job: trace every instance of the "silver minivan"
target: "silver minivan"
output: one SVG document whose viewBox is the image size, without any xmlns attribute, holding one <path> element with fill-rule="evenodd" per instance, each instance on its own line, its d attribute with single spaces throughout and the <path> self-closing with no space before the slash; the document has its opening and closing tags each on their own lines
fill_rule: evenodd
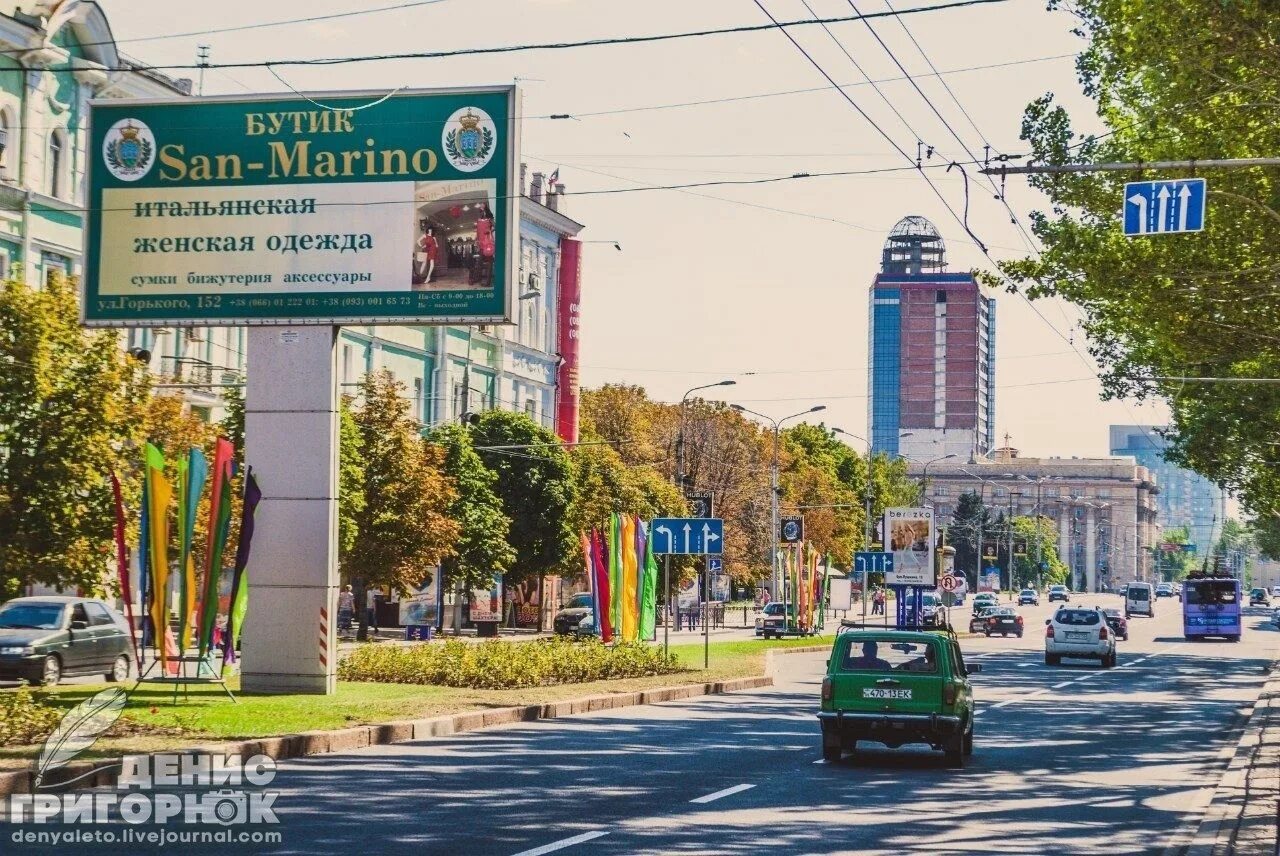
<svg viewBox="0 0 1280 856">
<path fill-rule="evenodd" d="M 1127 585 L 1125 592 L 1125 610 L 1126 618 L 1136 614 L 1154 617 L 1154 590 L 1151 584 L 1143 582 L 1132 582 Z"/>
</svg>

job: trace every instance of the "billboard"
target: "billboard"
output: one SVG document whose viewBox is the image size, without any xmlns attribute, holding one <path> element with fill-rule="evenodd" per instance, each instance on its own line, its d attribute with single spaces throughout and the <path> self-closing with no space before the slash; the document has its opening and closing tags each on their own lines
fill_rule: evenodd
<svg viewBox="0 0 1280 856">
<path fill-rule="evenodd" d="M 470 590 L 470 602 L 469 617 L 471 622 L 500 622 L 503 617 L 503 585 L 501 576 L 496 576 L 489 588 L 475 589 Z"/>
<path fill-rule="evenodd" d="M 519 150 L 513 85 L 470 89 L 404 91 L 379 101 L 379 93 L 334 93 L 306 99 L 292 95 L 141 100 L 112 99 L 91 102 L 82 320 L 88 326 L 503 323 L 513 318 L 519 188 L 513 178 Z"/>
<path fill-rule="evenodd" d="M 437 571 L 433 580 L 417 588 L 411 595 L 402 598 L 399 602 L 399 623 L 403 626 L 424 625 L 439 626 L 442 574 Z"/>
<path fill-rule="evenodd" d="M 884 511 L 884 525 L 888 551 L 893 555 L 893 570 L 886 573 L 886 584 L 936 587 L 936 578 L 933 545 L 935 541 L 933 508 L 889 508 Z"/>
<path fill-rule="evenodd" d="M 564 237 L 560 243 L 560 265 L 558 275 L 559 293 L 557 310 L 558 348 L 561 360 L 557 373 L 556 431 L 558 436 L 567 443 L 576 443 L 578 439 L 580 396 L 580 337 L 581 275 L 581 242 Z"/>
</svg>

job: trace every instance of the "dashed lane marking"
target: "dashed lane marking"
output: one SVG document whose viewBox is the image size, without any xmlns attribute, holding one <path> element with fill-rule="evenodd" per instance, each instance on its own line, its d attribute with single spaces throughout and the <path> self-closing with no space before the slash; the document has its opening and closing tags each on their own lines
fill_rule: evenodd
<svg viewBox="0 0 1280 856">
<path fill-rule="evenodd" d="M 540 856 L 605 836 L 609 833 L 605 831 L 591 831 L 567 838 L 515 854 L 515 856 Z"/>
<path fill-rule="evenodd" d="M 690 800 L 691 803 L 704 804 L 756 787 L 753 784 L 740 784 Z"/>
</svg>

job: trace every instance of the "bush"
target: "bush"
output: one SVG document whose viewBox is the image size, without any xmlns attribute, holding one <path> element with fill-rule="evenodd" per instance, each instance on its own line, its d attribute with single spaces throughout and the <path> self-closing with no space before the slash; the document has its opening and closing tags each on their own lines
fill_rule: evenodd
<svg viewBox="0 0 1280 856">
<path fill-rule="evenodd" d="M 45 739 L 57 726 L 65 711 L 48 704 L 43 693 L 34 693 L 30 687 L 22 686 L 15 691 L 0 693 L 0 746 L 29 745 Z"/>
<path fill-rule="evenodd" d="M 520 688 L 667 674 L 683 670 L 675 658 L 664 654 L 660 648 L 638 644 L 605 645 L 595 640 L 580 642 L 557 639 L 517 642 L 494 640 L 472 643 L 455 639 L 442 642 L 405 647 L 381 644 L 361 646 L 339 663 L 338 675 L 342 680 L 390 683 L 427 684 L 484 689 Z"/>
</svg>

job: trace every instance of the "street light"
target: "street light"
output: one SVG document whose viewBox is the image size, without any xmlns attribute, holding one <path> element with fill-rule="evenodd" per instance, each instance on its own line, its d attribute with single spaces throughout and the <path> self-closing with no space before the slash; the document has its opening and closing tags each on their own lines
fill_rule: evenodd
<svg viewBox="0 0 1280 856">
<path fill-rule="evenodd" d="M 676 485 L 683 499 L 686 489 L 684 467 L 684 442 L 683 433 L 685 425 L 686 404 L 690 395 L 697 391 L 719 387 L 736 385 L 736 380 L 727 379 L 718 382 L 696 386 L 685 392 L 680 403 L 676 449 L 676 465 L 674 474 Z M 665 603 L 664 632 L 664 651 L 669 653 L 669 629 L 672 615 L 671 610 L 669 577 L 670 555 L 665 555 L 664 560 L 664 581 Z"/>
<path fill-rule="evenodd" d="M 777 551 L 779 518 L 779 434 L 781 425 L 786 421 L 826 409 L 826 405 L 816 405 L 806 410 L 775 420 L 770 417 L 737 404 L 730 404 L 731 409 L 739 413 L 752 415 L 761 418 L 773 426 L 773 451 L 770 477 L 771 519 L 769 540 L 771 559 L 771 578 L 775 593 L 779 591 L 783 591 L 784 609 L 787 603 L 787 592 L 780 582 Z"/>
<path fill-rule="evenodd" d="M 955 458 L 956 454 L 952 453 L 931 460 L 923 464 L 919 495 L 919 502 L 923 505 L 925 500 L 925 496 L 927 485 L 927 471 L 929 466 L 942 460 Z"/>
</svg>

